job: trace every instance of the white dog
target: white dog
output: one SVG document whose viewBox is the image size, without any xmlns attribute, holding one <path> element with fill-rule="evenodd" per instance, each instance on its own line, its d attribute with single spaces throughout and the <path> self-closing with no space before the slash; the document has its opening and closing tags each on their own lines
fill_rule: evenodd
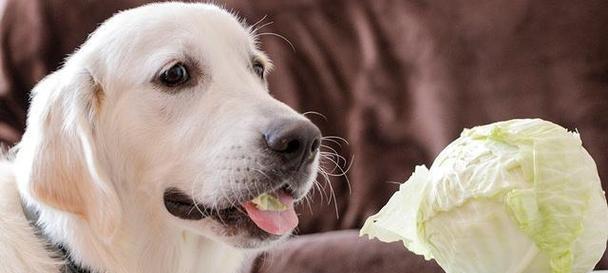
<svg viewBox="0 0 608 273">
<path fill-rule="evenodd" d="M 6 161 L 0 164 L 0 273 L 90 272 L 141 273 L 237 272 L 244 257 L 287 236 L 298 223 L 292 204 L 306 195 L 316 177 L 320 132 L 309 120 L 269 95 L 265 80 L 270 65 L 266 56 L 258 50 L 252 33 L 231 14 L 215 6 L 206 4 L 165 3 L 149 5 L 119 13 L 100 26 L 80 49 L 69 58 L 61 69 L 45 78 L 34 89 L 25 135 Z M 264 193 L 272 195 L 285 206 L 282 211 L 266 211 L 249 201 Z"/>
</svg>

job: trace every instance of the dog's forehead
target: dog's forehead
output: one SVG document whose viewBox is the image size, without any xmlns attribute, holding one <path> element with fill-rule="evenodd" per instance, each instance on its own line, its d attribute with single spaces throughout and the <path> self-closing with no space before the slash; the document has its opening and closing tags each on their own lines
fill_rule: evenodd
<svg viewBox="0 0 608 273">
<path fill-rule="evenodd" d="M 239 20 L 236 16 L 221 8 L 211 4 L 169 2 L 151 4 L 118 13 L 101 25 L 90 37 L 86 44 L 81 48 L 84 58 L 93 58 L 89 63 L 95 63 L 108 70 L 124 69 L 145 68 L 137 73 L 156 73 L 159 67 L 169 60 L 187 57 L 207 62 L 211 62 L 220 60 L 224 63 L 230 63 L 231 59 L 241 62 L 250 58 L 252 54 L 258 53 L 254 39 L 250 32 Z"/>
<path fill-rule="evenodd" d="M 222 47 L 228 45 L 232 48 L 243 51 L 251 51 L 252 47 L 255 48 L 255 43 L 248 29 L 244 27 L 236 16 L 223 9 L 211 4 L 170 2 L 151 4 L 118 13 L 103 23 L 99 29 L 91 36 L 91 40 L 98 40 L 90 44 L 102 44 L 109 48 L 113 44 L 123 50 L 127 48 L 136 48 L 140 52 L 150 49 L 157 49 L 165 46 L 170 47 L 177 45 L 181 47 Z"/>
<path fill-rule="evenodd" d="M 119 13 L 107 22 L 109 24 L 115 23 L 117 28 L 130 27 L 144 31 L 156 32 L 157 35 L 171 34 L 162 32 L 180 32 L 189 33 L 193 35 L 200 34 L 200 32 L 213 33 L 219 33 L 228 38 L 245 40 L 249 38 L 249 34 L 245 29 L 236 16 L 221 8 L 212 4 L 171 2 L 169 3 L 159 3 L 151 4 Z"/>
</svg>

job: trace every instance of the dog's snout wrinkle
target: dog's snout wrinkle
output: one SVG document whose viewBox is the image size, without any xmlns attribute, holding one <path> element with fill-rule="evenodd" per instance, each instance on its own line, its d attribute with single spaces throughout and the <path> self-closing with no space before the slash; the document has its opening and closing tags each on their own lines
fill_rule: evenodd
<svg viewBox="0 0 608 273">
<path fill-rule="evenodd" d="M 311 161 L 317 153 L 319 147 L 321 135 L 320 130 L 314 124 L 307 120 L 283 119 L 271 124 L 264 134 L 264 138 L 269 149 L 279 155 L 284 161 L 284 165 L 285 169 L 299 170 L 305 163 Z"/>
</svg>

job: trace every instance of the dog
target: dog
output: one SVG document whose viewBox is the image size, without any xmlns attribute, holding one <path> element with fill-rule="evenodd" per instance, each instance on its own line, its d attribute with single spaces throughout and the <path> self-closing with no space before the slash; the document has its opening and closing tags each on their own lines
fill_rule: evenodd
<svg viewBox="0 0 608 273">
<path fill-rule="evenodd" d="M 68 57 L 62 67 L 42 80 L 34 88 L 25 132 L 22 139 L 0 164 L 0 271 L 4 273 L 51 273 L 66 272 L 151 273 L 238 272 L 244 259 L 287 238 L 297 224 L 294 204 L 306 196 L 314 181 L 319 163 L 320 131 L 312 122 L 269 94 L 266 77 L 271 65 L 269 59 L 258 47 L 252 27 L 247 27 L 233 14 L 213 4 L 167 2 L 151 4 L 120 12 L 103 23 L 74 54 Z M 250 201 L 263 194 L 271 195 L 285 207 L 277 211 L 266 211 Z"/>
</svg>

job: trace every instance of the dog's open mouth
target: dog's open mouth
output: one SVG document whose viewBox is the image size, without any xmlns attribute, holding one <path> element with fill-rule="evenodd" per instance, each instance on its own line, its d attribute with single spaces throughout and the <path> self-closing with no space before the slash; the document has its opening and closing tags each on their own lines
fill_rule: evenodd
<svg viewBox="0 0 608 273">
<path fill-rule="evenodd" d="M 268 233 L 276 235 L 281 235 L 291 231 L 298 225 L 298 219 L 294 207 L 294 199 L 291 193 L 285 187 L 271 192 L 262 194 L 257 197 L 239 204 L 241 205 L 220 209 L 212 209 L 195 202 L 193 198 L 176 188 L 170 188 L 165 191 L 164 196 L 164 204 L 170 214 L 181 219 L 188 220 L 200 220 L 207 217 L 212 217 L 223 223 L 230 221 L 237 222 L 236 218 L 245 218 L 260 229 Z M 265 198 L 264 202 L 258 201 Z"/>
</svg>

